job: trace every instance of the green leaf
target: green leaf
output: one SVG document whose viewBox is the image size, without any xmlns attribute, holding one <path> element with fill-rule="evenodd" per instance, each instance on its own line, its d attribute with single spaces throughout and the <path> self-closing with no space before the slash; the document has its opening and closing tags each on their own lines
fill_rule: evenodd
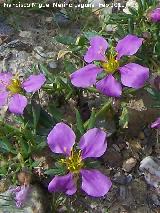
<svg viewBox="0 0 160 213">
<path fill-rule="evenodd" d="M 69 74 L 76 70 L 76 69 L 75 65 L 71 62 L 67 60 L 64 60 L 64 71 L 65 69 L 66 73 L 70 73 Z"/>
<path fill-rule="evenodd" d="M 84 36 L 89 40 L 93 37 L 99 34 L 95 31 L 89 31 L 87 32 L 83 32 Z"/>
<path fill-rule="evenodd" d="M 88 124 L 87 129 L 90 129 L 94 127 L 96 120 L 96 112 L 93 108 Z"/>
<path fill-rule="evenodd" d="M 76 43 L 78 46 L 82 46 L 83 47 L 85 45 L 86 41 L 86 37 L 85 36 L 81 36 L 77 38 Z"/>
<path fill-rule="evenodd" d="M 128 124 L 129 118 L 128 110 L 125 104 L 122 104 L 122 111 L 121 115 L 119 119 L 119 125 L 123 128 L 128 128 Z"/>
<path fill-rule="evenodd" d="M 40 160 L 38 161 L 34 161 L 31 165 L 32 168 L 38 167 L 41 162 Z"/>
<path fill-rule="evenodd" d="M 128 8 L 131 14 L 136 17 L 137 15 L 138 17 L 138 13 L 137 9 L 133 8 L 134 7 L 130 7 Z"/>
<path fill-rule="evenodd" d="M 32 108 L 33 120 L 33 126 L 35 130 L 36 130 L 38 122 L 39 122 L 40 114 L 41 110 L 40 105 L 36 104 L 32 104 Z"/>
<path fill-rule="evenodd" d="M 54 79 L 54 77 L 52 73 L 50 72 L 49 71 L 45 65 L 41 64 L 39 64 L 40 70 L 42 70 L 46 75 L 48 79 L 52 82 Z"/>
<path fill-rule="evenodd" d="M 56 41 L 65 45 L 71 45 L 75 43 L 75 38 L 71 37 L 72 36 L 68 36 L 64 35 L 66 36 L 60 35 L 53 37 L 57 40 Z"/>
<path fill-rule="evenodd" d="M 85 132 L 84 125 L 83 127 L 83 122 L 81 118 L 81 116 L 78 110 L 76 108 L 76 124 L 77 128 L 81 135 L 83 135 Z"/>
<path fill-rule="evenodd" d="M 85 165 L 90 168 L 100 168 L 101 165 L 99 161 L 86 161 L 86 164 Z"/>
<path fill-rule="evenodd" d="M 44 174 L 52 176 L 59 175 L 64 175 L 65 173 L 65 169 L 61 167 L 60 168 L 56 168 L 47 170 L 44 172 Z"/>
<path fill-rule="evenodd" d="M 5 153 L 9 153 L 10 152 L 16 154 L 16 152 L 14 148 L 9 141 L 5 138 L 4 137 L 1 141 L 0 139 L 0 148 L 1 152 Z"/>
<path fill-rule="evenodd" d="M 30 155 L 31 151 L 29 144 L 28 145 L 27 141 L 22 140 L 24 139 L 19 139 L 20 146 L 21 150 L 22 156 L 26 158 Z"/>
<path fill-rule="evenodd" d="M 55 122 L 60 122 L 62 120 L 63 116 L 59 109 L 53 104 L 50 104 L 49 107 L 49 112 L 52 114 L 53 118 L 57 121 Z"/>
</svg>

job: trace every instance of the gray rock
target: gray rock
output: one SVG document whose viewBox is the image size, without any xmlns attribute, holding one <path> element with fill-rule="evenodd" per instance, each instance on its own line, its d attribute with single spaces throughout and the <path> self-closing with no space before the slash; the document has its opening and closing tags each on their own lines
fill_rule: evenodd
<svg viewBox="0 0 160 213">
<path fill-rule="evenodd" d="M 143 172 L 146 182 L 150 185 L 155 187 L 160 194 L 160 162 L 157 160 L 156 162 L 155 159 L 153 157 L 149 156 L 145 158 L 140 162 L 140 166 L 139 169 Z"/>
<path fill-rule="evenodd" d="M 12 29 L 9 25 L 5 24 L 6 23 L 2 21 L 1 23 L 0 21 L 0 36 L 11 36 L 13 33 L 13 27 Z"/>
<path fill-rule="evenodd" d="M 57 62 L 55 61 L 49 61 L 48 63 L 48 67 L 51 69 L 56 69 L 57 67 Z"/>
<path fill-rule="evenodd" d="M 58 12 L 57 13 L 56 12 L 53 18 L 53 19 L 56 23 L 58 25 L 61 27 L 67 27 L 71 22 L 68 17 L 68 16 L 65 15 L 65 14 Z"/>
<path fill-rule="evenodd" d="M 133 177 L 132 176 L 131 174 L 128 175 L 122 174 L 119 172 L 117 172 L 114 176 L 112 180 L 116 183 L 120 184 L 125 185 L 131 182 Z"/>
<path fill-rule="evenodd" d="M 123 10 L 123 12 L 127 14 L 131 14 L 129 10 L 129 7 L 136 9 L 138 9 L 138 4 L 136 0 L 128 0 L 126 4 L 126 6 Z"/>
<path fill-rule="evenodd" d="M 20 37 L 25 38 L 31 38 L 32 36 L 32 35 L 31 31 L 21 31 L 19 34 Z"/>
<path fill-rule="evenodd" d="M 25 204 L 23 208 L 17 208 L 14 201 L 10 191 L 9 190 L 5 192 L 0 194 L 0 213 L 33 213 L 37 212 L 40 213 L 44 213 L 48 210 L 46 210 L 47 206 L 45 200 L 46 200 L 46 196 L 39 186 L 33 185 L 31 188 L 30 194 L 28 195 L 28 199 Z"/>
</svg>

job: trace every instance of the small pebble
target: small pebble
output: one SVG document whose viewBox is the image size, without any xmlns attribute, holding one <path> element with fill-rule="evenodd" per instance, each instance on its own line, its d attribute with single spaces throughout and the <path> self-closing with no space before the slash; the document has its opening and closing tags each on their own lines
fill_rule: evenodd
<svg viewBox="0 0 160 213">
<path fill-rule="evenodd" d="M 129 172 L 136 166 L 137 162 L 138 161 L 134 158 L 132 157 L 123 162 L 123 166 L 122 167 L 124 171 Z"/>
<path fill-rule="evenodd" d="M 31 38 L 32 34 L 31 31 L 21 31 L 19 34 L 20 37 L 25 38 Z"/>
<path fill-rule="evenodd" d="M 57 67 L 57 62 L 55 61 L 52 61 L 48 62 L 48 67 L 52 69 L 56 69 Z"/>
</svg>

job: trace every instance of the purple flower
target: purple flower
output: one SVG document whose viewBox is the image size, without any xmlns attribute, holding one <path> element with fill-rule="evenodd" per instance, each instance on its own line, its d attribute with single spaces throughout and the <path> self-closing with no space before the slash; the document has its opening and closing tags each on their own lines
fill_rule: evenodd
<svg viewBox="0 0 160 213">
<path fill-rule="evenodd" d="M 22 185 L 24 186 L 17 186 L 19 187 L 9 189 L 10 191 L 13 195 L 16 202 L 16 206 L 19 208 L 23 206 L 25 202 L 26 202 L 30 187 L 28 186 Z"/>
<path fill-rule="evenodd" d="M 114 52 L 112 48 L 106 56 L 106 51 L 109 46 L 107 42 L 103 37 L 99 36 L 92 37 L 90 41 L 90 46 L 85 54 L 84 59 L 89 64 L 71 74 L 71 81 L 74 86 L 79 87 L 85 88 L 96 84 L 96 88 L 105 95 L 115 97 L 120 97 L 122 93 L 122 85 L 117 80 L 114 76 L 118 71 L 121 75 L 121 81 L 123 85 L 129 87 L 137 89 L 141 88 L 149 77 L 149 69 L 135 63 L 129 63 L 123 66 L 120 66 L 120 60 L 122 56 L 130 56 L 136 53 L 142 44 L 143 39 L 133 35 L 128 35 L 119 41 Z M 101 73 L 103 70 L 107 75 L 101 80 L 96 83 L 97 75 Z M 94 64 L 93 61 L 99 61 L 100 66 Z"/>
<path fill-rule="evenodd" d="M 78 146 L 80 150 L 76 152 L 73 148 L 73 146 L 75 143 L 76 136 L 72 130 L 69 126 L 63 123 L 58 123 L 52 130 L 49 134 L 47 140 L 48 140 L 48 144 L 52 152 L 64 154 L 66 158 L 60 160 L 61 163 L 65 165 L 68 171 L 68 174 L 64 176 L 55 176 L 49 184 L 48 189 L 51 192 L 64 192 L 69 195 L 73 195 L 77 190 L 76 183 L 80 173 L 82 177 L 82 183 L 81 187 L 88 195 L 96 197 L 104 196 L 110 189 L 112 184 L 109 178 L 104 175 L 96 169 L 91 169 L 89 170 L 85 168 L 84 160 L 87 158 L 93 158 L 102 156 L 106 150 L 107 146 L 105 142 L 106 137 L 106 133 L 100 129 L 94 128 L 87 131 L 81 138 Z"/>
<path fill-rule="evenodd" d="M 149 13 L 149 17 L 152 22 L 160 22 L 160 8 L 157 8 L 155 9 Z"/>
<path fill-rule="evenodd" d="M 158 119 L 151 124 L 151 128 L 153 128 L 160 129 L 160 117 L 158 118 L 156 118 Z"/>
<path fill-rule="evenodd" d="M 23 114 L 24 108 L 26 107 L 27 103 L 27 99 L 23 94 L 24 90 L 27 92 L 35 92 L 38 90 L 39 90 L 46 80 L 45 76 L 42 74 L 36 75 L 32 75 L 26 80 L 22 82 L 21 81 L 18 76 L 13 76 L 11 73 L 7 72 L 3 72 L 1 73 L 0 74 L 0 107 L 5 106 L 3 105 L 8 104 L 9 111 L 15 114 Z"/>
</svg>

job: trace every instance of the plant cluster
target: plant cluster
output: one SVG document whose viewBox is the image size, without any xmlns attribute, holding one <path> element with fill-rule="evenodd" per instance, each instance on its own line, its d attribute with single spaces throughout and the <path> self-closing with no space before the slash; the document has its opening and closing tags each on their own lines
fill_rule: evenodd
<svg viewBox="0 0 160 213">
<path fill-rule="evenodd" d="M 63 192 L 69 195 L 73 195 L 79 186 L 89 195 L 95 197 L 100 197 L 106 195 L 112 185 L 110 178 L 101 173 L 96 167 L 95 158 L 101 157 L 107 149 L 107 139 L 109 136 L 104 128 L 97 127 L 96 121 L 101 118 L 105 119 L 106 113 L 109 113 L 112 118 L 117 120 L 117 133 L 128 126 L 128 112 L 126 106 L 126 100 L 134 97 L 139 89 L 147 91 L 156 102 L 152 107 L 160 108 L 160 34 L 160 9 L 156 0 L 138 0 L 138 9 L 129 8 L 130 14 L 120 13 L 112 14 L 104 19 L 97 31 L 87 24 L 81 29 L 81 33 L 77 37 L 58 35 L 53 42 L 59 42 L 65 45 L 65 49 L 58 52 L 58 59 L 63 63 L 63 69 L 54 74 L 49 71 L 44 64 L 39 64 L 39 69 L 33 69 L 33 74 L 26 79 L 19 74 L 13 75 L 6 71 L 1 71 L 0 76 L 0 105 L 1 109 L 6 110 L 5 116 L 1 116 L 0 141 L 0 174 L 1 178 L 8 178 L 12 179 L 13 183 L 17 183 L 17 174 L 25 168 L 32 173 L 40 164 L 41 162 L 34 161 L 33 154 L 42 152 L 47 146 L 54 154 L 52 155 L 49 150 L 48 152 L 56 162 L 53 168 L 43 171 L 43 177 L 51 179 L 48 188 L 49 192 Z M 25 202 L 29 189 L 30 181 L 23 181 L 20 186 L 10 189 L 15 199 L 18 208 L 22 207 Z M 85 96 L 88 101 L 91 96 L 100 100 L 99 107 L 90 109 L 86 117 L 82 112 L 79 100 Z M 61 110 L 61 106 L 68 105 L 72 99 L 75 103 L 70 110 L 73 111 L 72 116 L 75 115 L 75 119 L 72 118 L 73 123 L 66 119 Z M 155 122 L 151 124 L 151 128 L 160 129 L 160 117 Z M 114 25 L 114 31 L 110 32 L 106 31 L 106 25 Z"/>
</svg>

